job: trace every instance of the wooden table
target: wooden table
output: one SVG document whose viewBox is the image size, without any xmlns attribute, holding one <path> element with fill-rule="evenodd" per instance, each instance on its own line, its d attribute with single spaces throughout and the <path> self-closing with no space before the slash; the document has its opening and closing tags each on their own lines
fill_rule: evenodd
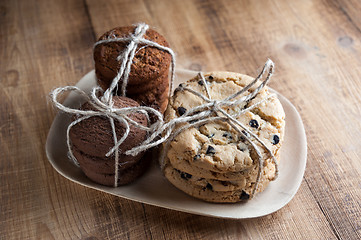
<svg viewBox="0 0 361 240">
<path fill-rule="evenodd" d="M 361 66 L 361 1 L 325 1 L 204 1 L 200 0 L 170 1 L 165 0 L 123 1 L 114 0 L 103 2 L 95 0 L 74 1 L 36 0 L 5 0 L 0 3 L 0 239 L 242 239 L 361 239 L 361 233 Z M 270 85 L 290 100 L 296 106 L 304 121 L 308 142 L 308 163 L 302 184 L 294 199 L 285 207 L 273 214 L 256 219 L 238 220 L 227 220 L 193 215 L 133 202 L 83 187 L 65 179 L 52 168 L 46 157 L 44 147 L 48 131 L 56 113 L 49 102 L 48 94 L 54 87 L 73 85 L 85 74 L 93 68 L 92 47 L 97 38 L 104 32 L 115 27 L 144 21 L 154 27 L 168 39 L 177 56 L 177 67 L 198 70 L 226 70 L 240 72 L 254 76 L 268 57 L 276 63 L 276 74 Z"/>
</svg>

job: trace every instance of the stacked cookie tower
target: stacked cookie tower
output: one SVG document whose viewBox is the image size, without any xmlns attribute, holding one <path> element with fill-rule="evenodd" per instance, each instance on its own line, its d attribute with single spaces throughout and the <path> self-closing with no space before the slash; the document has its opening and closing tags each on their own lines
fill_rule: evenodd
<svg viewBox="0 0 361 240">
<path fill-rule="evenodd" d="M 228 114 L 233 115 L 267 98 L 270 98 L 249 111 L 239 115 L 236 119 L 247 128 L 242 130 L 243 136 L 238 133 L 227 121 L 209 121 L 196 127 L 191 127 L 182 131 L 173 139 L 165 150 L 166 154 L 162 164 L 164 173 L 167 179 L 178 188 L 191 196 L 211 202 L 237 202 L 251 199 L 254 193 L 263 191 L 270 181 L 274 179 L 276 174 L 275 163 L 263 145 L 251 137 L 250 132 L 256 135 L 272 152 L 278 160 L 279 152 L 283 139 L 285 123 L 285 114 L 281 105 L 276 96 L 270 97 L 270 91 L 265 87 L 253 99 L 235 106 L 231 106 L 224 109 Z M 191 109 L 205 103 L 202 98 L 184 89 L 185 87 L 207 96 L 203 80 L 198 76 L 182 84 L 175 92 L 169 103 L 165 115 L 167 120 L 169 121 L 185 114 Z M 204 75 L 211 99 L 222 100 L 239 91 L 254 79 L 242 74 L 223 72 L 212 72 Z M 248 136 L 260 151 L 263 160 L 262 171 L 259 171 L 260 160 L 254 146 L 243 137 Z M 255 90 L 255 85 L 236 98 L 237 99 Z"/>
<path fill-rule="evenodd" d="M 141 144 L 147 138 L 147 132 L 131 123 L 128 135 L 124 142 L 117 148 L 119 154 L 116 160 L 116 153 L 106 156 L 115 144 L 114 135 L 118 141 L 127 131 L 124 124 L 114 119 L 115 129 L 115 135 L 109 117 L 103 116 L 92 116 L 81 121 L 72 127 L 69 135 L 72 145 L 72 152 L 86 176 L 98 183 L 110 186 L 117 186 L 127 184 L 135 180 L 146 170 L 152 158 L 142 152 L 135 156 L 127 155 L 123 153 Z M 169 84 L 168 73 L 171 60 L 171 55 L 167 52 L 154 47 L 144 45 L 140 43 L 136 48 L 130 69 L 126 90 L 126 96 L 122 96 L 121 88 L 123 79 L 120 79 L 111 99 L 111 107 L 115 109 L 144 106 L 151 107 L 163 113 L 167 105 Z M 131 41 L 114 41 L 95 45 L 94 52 L 95 70 L 99 86 L 106 91 L 110 87 L 120 68 L 125 58 L 123 54 Z M 120 27 L 109 31 L 100 37 L 99 41 L 114 38 L 128 38 L 133 35 L 137 27 Z M 164 37 L 152 29 L 148 29 L 142 37 L 165 47 L 169 46 Z M 151 124 L 143 113 L 134 112 L 126 116 L 139 125 L 147 127 Z M 98 111 L 88 102 L 82 106 L 81 110 Z M 78 118 L 73 118 L 74 122 Z M 118 161 L 118 165 L 114 162 Z"/>
</svg>

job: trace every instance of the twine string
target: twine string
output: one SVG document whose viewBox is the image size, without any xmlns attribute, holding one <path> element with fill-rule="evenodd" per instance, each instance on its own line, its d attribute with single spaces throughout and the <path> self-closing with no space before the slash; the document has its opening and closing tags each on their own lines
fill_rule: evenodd
<svg viewBox="0 0 361 240">
<path fill-rule="evenodd" d="M 73 126 L 91 117 L 105 117 L 109 119 L 113 134 L 114 146 L 106 153 L 106 157 L 115 154 L 115 176 L 114 187 L 117 187 L 119 163 L 119 146 L 125 141 L 129 134 L 131 125 L 148 132 L 148 136 L 142 143 L 135 147 L 124 152 L 124 154 L 134 156 L 148 149 L 159 145 L 165 142 L 160 158 L 161 168 L 164 169 L 164 160 L 166 153 L 171 141 L 182 132 L 192 127 L 197 127 L 213 121 L 224 121 L 230 124 L 237 132 L 241 136 L 248 141 L 258 155 L 258 171 L 257 178 L 251 194 L 254 194 L 260 180 L 263 164 L 263 160 L 261 152 L 253 140 L 259 142 L 266 150 L 273 160 L 276 170 L 276 178 L 278 175 L 278 164 L 271 150 L 254 134 L 241 123 L 236 118 L 276 95 L 272 94 L 264 99 L 232 115 L 227 113 L 223 108 L 235 106 L 249 101 L 255 97 L 268 82 L 272 76 L 274 65 L 272 61 L 268 60 L 259 74 L 254 80 L 239 91 L 232 95 L 222 100 L 212 100 L 207 83 L 201 71 L 198 76 L 201 80 L 205 89 L 206 96 L 189 88 L 180 85 L 177 90 L 187 91 L 201 98 L 205 103 L 187 110 L 182 116 L 173 119 L 165 124 L 162 113 L 152 108 L 144 106 L 119 108 L 114 107 L 113 97 L 112 93 L 117 87 L 120 80 L 122 80 L 121 94 L 125 97 L 131 66 L 139 44 L 144 44 L 138 50 L 148 47 L 153 47 L 169 53 L 171 56 L 171 74 L 169 91 L 168 93 L 170 98 L 175 75 L 175 53 L 169 48 L 143 38 L 149 26 L 142 23 L 137 25 L 133 34 L 123 38 L 112 37 L 95 43 L 94 48 L 99 45 L 114 42 L 127 42 L 128 44 L 124 51 L 117 58 L 118 61 L 122 61 L 118 72 L 110 86 L 105 92 L 99 87 L 94 87 L 89 94 L 74 86 L 68 86 L 55 89 L 50 94 L 52 100 L 55 106 L 63 112 L 80 115 L 80 117 L 69 124 L 67 131 L 67 145 L 70 157 L 77 165 L 77 161 L 73 154 L 69 136 L 70 130 Z M 58 96 L 69 91 L 73 91 L 86 99 L 96 110 L 87 110 L 75 109 L 62 105 L 58 100 Z M 130 114 L 141 113 L 147 118 L 149 124 L 144 126 L 131 119 Z M 233 99 L 249 90 L 254 85 L 262 78 L 267 69 L 268 71 L 267 76 L 255 90 L 237 100 Z M 118 139 L 116 132 L 115 121 L 118 121 L 125 129 L 125 133 Z M 149 115 L 155 116 L 157 120 L 151 124 Z M 247 134 L 242 133 L 243 129 Z"/>
<path fill-rule="evenodd" d="M 122 97 L 126 95 L 126 89 L 128 82 L 129 74 L 131 70 L 131 66 L 139 44 L 146 44 L 140 48 L 153 47 L 169 53 L 171 56 L 171 76 L 170 85 L 173 86 L 175 66 L 175 55 L 172 49 L 143 38 L 144 35 L 149 28 L 148 24 L 140 23 L 135 28 L 134 33 L 124 38 L 118 38 L 113 34 L 107 39 L 99 41 L 94 44 L 94 48 L 101 44 L 113 42 L 124 42 L 128 43 L 125 49 L 117 58 L 118 61 L 121 61 L 120 68 L 116 76 L 113 80 L 110 86 L 103 94 L 101 98 L 98 97 L 103 90 L 99 87 L 94 87 L 89 94 L 76 87 L 69 86 L 55 89 L 51 93 L 51 98 L 55 106 L 62 111 L 67 113 L 76 114 L 82 116 L 70 123 L 67 129 L 67 146 L 69 151 L 69 155 L 75 164 L 79 165 L 73 153 L 69 136 L 71 127 L 91 117 L 99 116 L 108 118 L 110 122 L 114 142 L 114 146 L 104 155 L 108 157 L 114 153 L 115 157 L 115 174 L 114 187 L 118 187 L 119 151 L 119 147 L 126 139 L 130 132 L 130 124 L 148 132 L 153 132 L 163 124 L 163 115 L 158 111 L 147 106 L 119 108 L 114 107 L 113 94 L 114 89 L 118 87 L 119 80 L 122 80 L 121 93 Z M 58 95 L 68 91 L 73 91 L 86 99 L 96 110 L 82 110 L 70 108 L 63 105 L 58 101 Z M 128 116 L 135 113 L 139 113 L 144 114 L 148 121 L 148 125 L 151 123 L 149 115 L 155 116 L 156 120 L 152 125 L 146 127 L 133 120 Z M 116 132 L 115 121 L 117 121 L 125 128 L 125 132 L 122 137 L 118 140 Z"/>
<path fill-rule="evenodd" d="M 223 108 L 225 107 L 236 106 L 243 102 L 247 102 L 254 98 L 267 84 L 273 74 L 274 64 L 269 58 L 260 73 L 254 80 L 239 91 L 232 95 L 222 100 L 212 100 L 208 87 L 202 73 L 198 75 L 202 82 L 208 97 L 187 87 L 180 85 L 178 91 L 182 90 L 187 91 L 199 97 L 207 103 L 203 104 L 186 111 L 183 115 L 174 119 L 169 122 L 164 124 L 163 128 L 175 128 L 180 123 L 189 123 L 174 131 L 168 130 L 164 136 L 166 142 L 160 156 L 160 165 L 163 170 L 165 166 L 165 158 L 171 141 L 182 132 L 192 127 L 200 126 L 206 123 L 222 120 L 228 123 L 245 139 L 249 142 L 256 153 L 258 157 L 258 171 L 255 183 L 251 194 L 254 195 L 260 181 L 264 161 L 260 149 L 252 140 L 253 139 L 260 143 L 262 147 L 266 149 L 267 153 L 271 156 L 272 161 L 275 165 L 275 178 L 277 178 L 279 170 L 277 161 L 271 149 L 259 138 L 240 122 L 236 118 L 266 101 L 277 95 L 271 94 L 260 101 L 232 115 L 227 113 Z M 267 76 L 255 90 L 237 100 L 230 101 L 250 89 L 256 82 L 260 80 L 266 71 L 268 70 Z M 241 129 L 247 133 L 248 134 L 244 134 Z M 218 116 L 219 112 L 223 116 Z M 215 114 L 217 116 L 211 116 Z M 137 147 L 141 148 L 142 146 Z"/>
<path fill-rule="evenodd" d="M 99 45 L 114 42 L 129 42 L 128 46 L 123 53 L 118 56 L 117 60 L 122 60 L 122 62 L 119 70 L 111 85 L 104 94 L 104 99 L 109 102 L 111 100 L 112 92 L 118 85 L 119 80 L 122 79 L 122 85 L 121 92 L 122 96 L 126 96 L 126 87 L 128 82 L 129 74 L 131 70 L 131 65 L 137 49 L 138 44 L 145 44 L 138 51 L 143 48 L 148 47 L 153 47 L 169 53 L 171 56 L 171 77 L 169 90 L 168 92 L 170 97 L 173 84 L 175 76 L 175 54 L 171 48 L 163 46 L 157 43 L 143 38 L 144 33 L 145 34 L 149 27 L 146 23 L 141 23 L 136 26 L 135 33 L 127 37 L 122 38 L 114 37 L 102 40 L 95 43 L 94 48 Z"/>
</svg>

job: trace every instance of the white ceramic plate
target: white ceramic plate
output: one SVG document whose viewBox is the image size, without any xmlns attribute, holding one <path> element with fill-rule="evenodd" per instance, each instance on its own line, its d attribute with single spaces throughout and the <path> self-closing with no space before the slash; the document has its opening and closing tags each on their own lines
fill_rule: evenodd
<svg viewBox="0 0 361 240">
<path fill-rule="evenodd" d="M 201 215 L 224 218 L 241 219 L 259 217 L 269 214 L 278 210 L 287 204 L 295 195 L 301 183 L 306 165 L 307 155 L 307 148 L 306 137 L 302 121 L 299 114 L 293 105 L 282 95 L 278 94 L 280 100 L 286 113 L 286 127 L 284 144 L 281 151 L 280 174 L 276 181 L 270 183 L 267 189 L 263 192 L 258 194 L 251 200 L 245 203 L 227 204 L 222 204 L 208 203 L 194 198 L 187 195 L 170 184 L 163 176 L 159 168 L 155 162 L 145 175 L 132 184 L 115 188 L 102 186 L 91 181 L 67 158 L 66 135 L 66 129 L 70 121 L 70 114 L 58 113 L 54 120 L 49 132 L 46 144 L 46 153 L 49 161 L 56 170 L 66 178 L 81 185 L 111 194 L 127 199 L 160 207 Z M 91 71 L 78 82 L 77 86 L 85 91 L 89 91 L 96 83 L 94 71 Z M 196 72 L 185 70 L 177 70 L 177 78 L 174 86 L 195 76 Z M 81 99 L 71 92 L 63 104 L 79 108 Z"/>
</svg>

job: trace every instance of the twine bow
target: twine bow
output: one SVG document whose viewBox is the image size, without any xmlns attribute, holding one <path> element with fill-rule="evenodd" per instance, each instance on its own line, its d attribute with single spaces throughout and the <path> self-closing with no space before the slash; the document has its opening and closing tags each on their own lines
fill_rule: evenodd
<svg viewBox="0 0 361 240">
<path fill-rule="evenodd" d="M 141 23 L 136 26 L 134 33 L 124 38 L 118 38 L 114 37 L 96 42 L 94 48 L 98 45 L 113 42 L 129 42 L 125 50 L 118 56 L 117 60 L 122 62 L 120 68 L 116 76 L 113 80 L 110 86 L 101 97 L 97 97 L 102 93 L 101 87 L 94 87 L 89 95 L 77 87 L 73 86 L 60 87 L 52 91 L 50 95 L 53 102 L 56 107 L 64 112 L 81 115 L 81 117 L 70 123 L 67 129 L 67 144 L 70 158 L 78 165 L 77 161 L 73 154 L 69 137 L 70 129 L 75 125 L 91 117 L 100 116 L 108 118 L 112 128 L 114 146 L 106 153 L 106 158 L 115 153 L 115 174 L 114 187 L 118 187 L 119 151 L 119 147 L 125 140 L 128 136 L 130 131 L 130 123 L 136 127 L 149 132 L 153 132 L 164 124 L 163 115 L 158 111 L 150 107 L 145 106 L 121 108 L 115 108 L 114 105 L 112 91 L 118 86 L 118 82 L 122 79 L 122 89 L 121 87 L 122 96 L 126 96 L 126 89 L 128 82 L 129 75 L 134 57 L 139 44 L 146 44 L 137 51 L 143 48 L 150 47 L 154 47 L 169 53 L 172 59 L 171 64 L 171 76 L 169 94 L 170 95 L 174 80 L 175 62 L 175 55 L 172 49 L 151 41 L 144 39 L 143 37 L 149 27 L 147 24 Z M 58 95 L 67 91 L 73 91 L 84 97 L 97 111 L 73 109 L 65 106 L 58 102 Z M 150 121 L 149 114 L 156 116 L 157 120 L 153 125 L 145 127 L 141 125 L 130 118 L 129 115 L 137 112 L 145 115 L 149 123 Z M 125 127 L 125 132 L 122 137 L 118 139 L 115 128 L 115 119 Z M 149 147 L 142 147 L 142 151 L 146 151 Z M 137 155 L 141 151 L 137 151 L 131 155 Z M 140 146 L 144 146 L 143 142 Z"/>
<path fill-rule="evenodd" d="M 263 166 L 263 159 L 259 149 L 251 138 L 253 138 L 263 146 L 272 158 L 276 168 L 276 178 L 278 175 L 278 164 L 271 150 L 254 134 L 250 131 L 241 123 L 236 118 L 276 95 L 271 93 L 268 97 L 237 113 L 232 115 L 227 113 L 223 108 L 238 105 L 248 101 L 255 97 L 267 83 L 272 76 L 274 65 L 272 61 L 268 60 L 260 73 L 252 82 L 236 93 L 222 100 L 213 100 L 210 95 L 206 81 L 202 73 L 198 73 L 208 96 L 206 96 L 189 88 L 180 86 L 178 90 L 188 91 L 204 100 L 205 104 L 193 108 L 189 110 L 183 115 L 165 123 L 162 114 L 158 111 L 152 108 L 144 106 L 134 107 L 129 107 L 118 109 L 113 106 L 113 97 L 112 92 L 118 86 L 118 82 L 122 79 L 121 94 L 125 97 L 128 79 L 132 62 L 139 44 L 146 44 L 138 50 L 147 47 L 154 47 L 167 52 L 171 55 L 172 59 L 171 64 L 171 75 L 169 91 L 170 97 L 174 80 L 175 64 L 175 53 L 169 48 L 143 38 L 149 26 L 143 23 L 137 25 L 135 32 L 127 37 L 121 38 L 114 37 L 96 42 L 94 48 L 101 44 L 113 42 L 128 42 L 126 49 L 118 56 L 117 60 L 122 62 L 119 70 L 111 85 L 105 92 L 99 87 L 94 87 L 89 94 L 74 86 L 61 87 L 52 91 L 50 95 L 55 106 L 62 111 L 68 113 L 81 115 L 81 117 L 70 123 L 67 129 L 67 145 L 71 159 L 77 164 L 77 161 L 73 154 L 69 137 L 70 129 L 75 125 L 91 117 L 100 116 L 108 118 L 112 128 L 114 145 L 106 154 L 106 158 L 115 153 L 115 176 L 114 187 L 117 187 L 119 163 L 119 147 L 126 139 L 130 131 L 130 124 L 148 132 L 149 136 L 138 146 L 124 152 L 124 154 L 134 156 L 148 149 L 166 142 L 161 154 L 160 161 L 162 170 L 164 167 L 164 160 L 166 153 L 171 141 L 180 133 L 185 130 L 192 127 L 197 127 L 209 122 L 220 120 L 224 121 L 231 125 L 237 132 L 241 136 L 248 141 L 255 150 L 258 156 L 258 161 L 259 167 L 256 182 L 252 194 L 254 194 L 260 179 Z M 57 100 L 58 95 L 68 91 L 73 91 L 84 97 L 96 110 L 82 110 L 70 108 L 63 105 Z M 132 120 L 129 115 L 134 113 L 140 113 L 145 115 L 150 123 L 149 116 L 150 114 L 157 117 L 157 121 L 151 125 L 146 127 Z M 237 100 L 233 100 L 238 96 L 244 93 L 254 85 L 263 75 L 267 69 L 269 70 L 266 78 L 254 91 L 247 95 L 243 96 Z M 115 120 L 122 124 L 125 128 L 125 133 L 118 139 L 115 129 Z M 243 129 L 247 134 L 242 133 Z"/>
<path fill-rule="evenodd" d="M 238 134 L 248 141 L 257 153 L 258 159 L 258 171 L 256 181 L 252 191 L 252 195 L 255 193 L 260 179 L 263 168 L 263 159 L 259 147 L 253 142 L 251 138 L 255 139 L 258 142 L 264 147 L 271 157 L 275 165 L 275 179 L 278 175 L 278 163 L 271 149 L 268 148 L 265 143 L 240 122 L 236 118 L 252 109 L 271 98 L 275 96 L 275 94 L 270 94 L 264 99 L 232 115 L 227 113 L 223 108 L 240 105 L 247 102 L 255 97 L 266 85 L 270 79 L 273 73 L 274 63 L 269 59 L 268 59 L 259 75 L 254 80 L 239 91 L 228 97 L 222 100 L 212 100 L 206 81 L 202 73 L 198 73 L 205 89 L 207 96 L 181 85 L 177 89 L 187 91 L 201 98 L 205 103 L 199 106 L 197 106 L 187 111 L 181 116 L 176 118 L 165 124 L 155 133 L 152 135 L 156 135 L 160 132 L 165 132 L 163 139 L 166 143 L 161 155 L 160 161 L 162 170 L 165 166 L 164 160 L 171 141 L 179 134 L 189 128 L 194 127 L 198 127 L 209 122 L 213 122 L 218 120 L 226 122 L 236 130 Z M 234 100 L 236 97 L 244 93 L 249 89 L 260 79 L 261 79 L 266 70 L 269 70 L 267 76 L 255 90 L 237 100 Z M 188 123 L 177 129 L 175 128 L 181 123 Z"/>
<path fill-rule="evenodd" d="M 172 49 L 161 45 L 157 43 L 143 38 L 144 33 L 145 34 L 149 27 L 146 23 L 139 23 L 136 28 L 134 34 L 130 34 L 128 37 L 122 38 L 118 38 L 114 36 L 108 39 L 101 40 L 95 43 L 94 48 L 99 45 L 112 42 L 129 42 L 129 43 L 123 53 L 120 54 L 117 58 L 118 61 L 122 60 L 120 68 L 118 72 L 111 85 L 104 94 L 104 99 L 110 101 L 112 96 L 112 92 L 118 85 L 119 80 L 122 79 L 122 83 L 121 92 L 122 96 L 126 96 L 126 88 L 128 83 L 128 79 L 133 59 L 136 53 L 137 47 L 140 44 L 146 44 L 137 50 L 139 51 L 144 48 L 149 47 L 154 47 L 167 52 L 170 54 L 172 59 L 171 64 L 171 78 L 169 90 L 169 97 L 171 94 L 171 90 L 173 86 L 174 79 L 175 63 L 175 54 Z"/>
</svg>

